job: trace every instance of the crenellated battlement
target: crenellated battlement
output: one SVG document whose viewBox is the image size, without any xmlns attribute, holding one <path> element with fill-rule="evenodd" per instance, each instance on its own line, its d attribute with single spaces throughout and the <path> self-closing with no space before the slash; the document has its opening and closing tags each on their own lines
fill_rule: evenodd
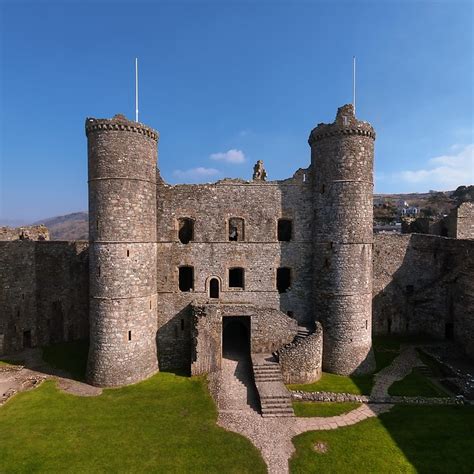
<svg viewBox="0 0 474 474">
<path fill-rule="evenodd" d="M 328 138 L 347 135 L 356 135 L 369 137 L 375 140 L 376 134 L 372 126 L 367 122 L 358 120 L 355 116 L 352 104 L 346 104 L 338 109 L 335 121 L 331 124 L 319 123 L 311 132 L 308 141 L 310 146 L 314 143 L 323 139 Z"/>
<path fill-rule="evenodd" d="M 94 132 L 103 130 L 108 131 L 127 131 L 142 134 L 158 142 L 159 135 L 158 131 L 146 126 L 141 123 L 128 120 L 123 114 L 117 114 L 111 119 L 103 119 L 87 118 L 85 124 L 86 136 Z"/>
</svg>

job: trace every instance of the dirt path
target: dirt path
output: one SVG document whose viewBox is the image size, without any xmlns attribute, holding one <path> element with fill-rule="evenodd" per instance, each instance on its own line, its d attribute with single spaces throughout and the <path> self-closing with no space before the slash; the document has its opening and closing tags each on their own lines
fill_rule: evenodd
<svg viewBox="0 0 474 474">
<path fill-rule="evenodd" d="M 0 366 L 0 406 L 7 402 L 12 396 L 19 392 L 30 390 L 36 387 L 45 380 L 49 379 L 56 380 L 58 388 L 65 392 L 80 396 L 96 396 L 102 394 L 102 389 L 71 379 L 67 372 L 52 368 L 41 359 L 41 349 L 31 349 L 7 358 L 13 362 L 18 361 L 20 365 L 4 365 Z"/>
</svg>

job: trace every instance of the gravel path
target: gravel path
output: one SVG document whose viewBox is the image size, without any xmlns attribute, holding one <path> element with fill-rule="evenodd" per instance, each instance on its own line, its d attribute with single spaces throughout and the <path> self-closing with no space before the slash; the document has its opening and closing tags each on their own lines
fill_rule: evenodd
<svg viewBox="0 0 474 474">
<path fill-rule="evenodd" d="M 406 346 L 402 348 L 400 355 L 393 360 L 391 364 L 383 369 L 375 375 L 375 382 L 371 392 L 371 397 L 380 397 L 380 398 L 388 396 L 388 388 L 395 382 L 403 379 L 408 375 L 409 375 L 414 367 L 426 365 L 419 359 L 415 346 Z"/>
<path fill-rule="evenodd" d="M 364 404 L 352 411 L 338 416 L 330 417 L 294 418 L 264 418 L 256 411 L 255 403 L 246 403 L 256 397 L 251 368 L 246 365 L 245 360 L 241 366 L 237 356 L 230 359 L 223 359 L 223 369 L 221 373 L 221 390 L 219 396 L 219 411 L 218 424 L 227 429 L 244 435 L 259 449 L 266 463 L 270 474 L 283 474 L 289 472 L 288 461 L 295 449 L 292 441 L 293 437 L 307 431 L 324 430 L 334 429 L 355 424 L 368 418 L 376 416 L 391 409 L 393 405 L 389 404 Z M 407 346 L 391 364 L 376 375 L 375 383 L 371 395 L 386 396 L 388 388 L 394 381 L 400 380 L 410 373 L 413 367 L 423 365 L 413 347 Z M 249 396 L 253 389 L 254 395 Z"/>
</svg>

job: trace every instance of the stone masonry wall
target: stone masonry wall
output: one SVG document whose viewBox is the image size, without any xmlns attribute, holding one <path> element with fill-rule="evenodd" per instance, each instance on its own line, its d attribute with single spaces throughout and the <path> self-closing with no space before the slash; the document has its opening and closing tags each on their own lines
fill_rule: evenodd
<svg viewBox="0 0 474 474">
<path fill-rule="evenodd" d="M 118 386 L 133 383 L 144 379 L 158 370 L 157 346 L 156 342 L 157 320 L 156 274 L 157 270 L 156 217 L 157 132 L 141 124 L 127 120 L 124 116 L 118 115 L 111 119 L 87 119 L 85 126 L 88 139 L 89 200 L 90 274 L 90 348 L 87 375 L 90 384 L 101 386 Z"/>
<path fill-rule="evenodd" d="M 310 322 L 312 318 L 312 303 L 309 296 L 312 286 L 311 202 L 309 181 L 305 170 L 299 170 L 292 179 L 276 182 L 247 182 L 240 180 L 227 180 L 207 185 L 182 185 L 174 186 L 159 184 L 157 194 L 158 276 L 157 285 L 160 304 L 158 308 L 158 337 L 160 368 L 170 367 L 189 366 L 189 350 L 191 342 L 191 318 L 190 305 L 216 302 L 209 297 L 209 284 L 212 277 L 219 280 L 219 302 L 226 304 L 248 304 L 282 311 L 289 314 L 300 323 Z M 194 270 L 194 288 L 188 292 L 179 292 L 178 275 L 180 266 L 192 266 Z M 194 219 L 194 239 L 183 245 L 178 238 L 178 220 L 185 217 Z M 244 218 L 244 241 L 228 241 L 228 220 L 233 217 Z M 293 223 L 292 241 L 282 242 L 277 241 L 277 225 L 279 217 L 291 219 Z M 277 267 L 287 267 L 291 269 L 291 286 L 286 292 L 279 294 L 276 285 Z M 244 269 L 244 288 L 229 287 L 229 268 L 240 267 Z"/>
<path fill-rule="evenodd" d="M 474 239 L 474 202 L 465 202 L 460 205 L 457 209 L 456 218 L 457 216 L 456 229 L 456 238 L 461 239 Z"/>
<path fill-rule="evenodd" d="M 0 227 L 0 241 L 25 240 L 50 240 L 49 229 L 43 225 L 35 225 L 33 226 L 24 226 L 15 228 L 7 227 Z"/>
<path fill-rule="evenodd" d="M 258 307 L 246 304 L 216 304 L 197 305 L 192 307 L 192 330 L 191 373 L 194 375 L 213 372 L 220 369 L 222 350 L 222 326 L 224 317 L 231 317 L 248 316 L 250 325 L 250 349 L 252 353 L 270 353 L 291 342 L 297 334 L 297 322 L 276 309 Z"/>
<path fill-rule="evenodd" d="M 37 241 L 18 240 L 0 243 L 0 354 L 18 351 L 29 345 L 33 347 L 46 345 L 53 343 L 74 340 L 87 337 L 89 328 L 88 311 L 88 242 Z"/>
<path fill-rule="evenodd" d="M 311 159 L 314 211 L 313 298 L 315 317 L 323 325 L 323 369 L 329 372 L 345 375 L 372 371 L 375 363 L 371 341 L 372 325 L 371 316 L 373 217 L 373 163 L 375 132 L 370 124 L 357 120 L 352 105 L 346 105 L 338 109 L 336 120 L 330 124 L 320 124 L 312 130 L 308 141 L 311 148 Z"/>
<path fill-rule="evenodd" d="M 299 384 L 315 382 L 320 379 L 322 372 L 323 329 L 320 323 L 316 322 L 315 331 L 305 338 L 297 340 L 279 349 L 279 361 L 284 382 L 287 384 Z"/>
<path fill-rule="evenodd" d="M 380 235 L 375 235 L 374 252 L 373 321 L 375 334 L 426 334 L 440 338 L 453 338 L 469 356 L 474 357 L 474 242 L 470 240 L 462 240 L 422 234 L 400 235 Z"/>
</svg>

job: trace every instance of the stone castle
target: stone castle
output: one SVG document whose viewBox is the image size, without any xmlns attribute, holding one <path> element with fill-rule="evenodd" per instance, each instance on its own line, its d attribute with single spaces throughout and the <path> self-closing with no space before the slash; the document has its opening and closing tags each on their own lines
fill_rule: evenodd
<svg viewBox="0 0 474 474">
<path fill-rule="evenodd" d="M 302 383 L 316 380 L 323 370 L 337 374 L 364 374 L 375 369 L 371 334 L 423 334 L 455 340 L 465 354 L 474 358 L 474 241 L 429 235 L 373 235 L 373 167 L 375 131 L 369 123 L 357 120 L 352 105 L 341 106 L 333 124 L 320 124 L 310 132 L 311 163 L 307 169 L 299 169 L 289 180 L 267 181 L 262 161 L 256 164 L 252 181 L 225 179 L 213 184 L 172 186 L 164 182 L 157 166 L 158 131 L 119 115 L 111 119 L 87 119 L 89 186 L 89 242 L 16 241 L 0 242 L 0 278 L 3 283 L 0 298 L 0 354 L 31 346 L 90 336 L 90 347 L 87 376 L 90 383 L 100 386 L 119 386 L 140 381 L 159 370 L 186 369 L 192 374 L 213 373 L 220 369 L 222 353 L 235 337 L 253 353 L 277 353 L 285 383 Z"/>
</svg>

